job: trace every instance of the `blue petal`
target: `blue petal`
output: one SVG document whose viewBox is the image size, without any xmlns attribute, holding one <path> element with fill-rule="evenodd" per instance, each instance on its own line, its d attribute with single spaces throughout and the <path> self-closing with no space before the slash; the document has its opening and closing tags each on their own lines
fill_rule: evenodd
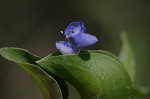
<svg viewBox="0 0 150 99">
<path fill-rule="evenodd" d="M 63 54 L 74 54 L 75 53 L 72 47 L 71 48 L 71 43 L 67 41 L 60 41 L 56 42 L 56 48 Z"/>
<path fill-rule="evenodd" d="M 78 47 L 82 47 L 91 45 L 97 42 L 98 40 L 95 36 L 88 34 L 84 33 L 81 33 L 77 34 L 74 38 L 75 42 L 77 43 Z"/>
<path fill-rule="evenodd" d="M 70 23 L 65 30 L 64 35 L 66 36 L 73 37 L 77 34 L 81 32 L 84 32 L 85 30 L 85 29 L 84 25 L 82 21 L 76 22 L 77 21 Z"/>
<path fill-rule="evenodd" d="M 83 27 L 80 32 L 80 33 L 84 33 L 86 29 L 86 27 Z"/>
</svg>

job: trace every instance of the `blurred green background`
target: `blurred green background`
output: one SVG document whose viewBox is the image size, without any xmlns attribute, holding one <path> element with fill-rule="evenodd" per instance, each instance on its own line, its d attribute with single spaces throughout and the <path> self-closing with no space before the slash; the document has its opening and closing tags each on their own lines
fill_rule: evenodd
<svg viewBox="0 0 150 99">
<path fill-rule="evenodd" d="M 84 49 L 100 49 L 109 51 L 117 55 L 119 51 L 121 44 L 119 37 L 120 31 L 127 31 L 133 49 L 135 53 L 136 65 L 136 76 L 135 81 L 136 85 L 145 86 L 150 88 L 150 61 L 149 63 L 150 55 L 150 0 L 0 0 L 0 47 L 20 47 L 28 50 L 33 53 L 43 57 L 57 50 L 55 47 L 55 42 L 59 40 L 63 40 L 63 35 L 60 34 L 60 31 L 65 29 L 68 24 L 74 21 L 78 21 L 82 20 L 84 22 L 87 29 L 86 32 L 97 36 L 99 40 L 98 43 L 90 47 Z M 4 59 L 0 56 L 0 99 L 42 99 L 42 95 L 40 91 L 37 86 L 29 75 L 17 65 Z M 70 99 L 78 99 L 73 97 L 77 95 L 74 89 L 70 96 L 69 95 Z M 150 99 L 150 95 L 145 96 L 139 99 Z"/>
</svg>

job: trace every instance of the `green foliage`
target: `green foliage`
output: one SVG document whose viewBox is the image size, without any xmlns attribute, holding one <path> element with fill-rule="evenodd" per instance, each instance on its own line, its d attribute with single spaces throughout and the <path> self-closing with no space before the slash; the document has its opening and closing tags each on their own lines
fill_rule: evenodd
<svg viewBox="0 0 150 99">
<path fill-rule="evenodd" d="M 126 69 L 128 72 L 132 80 L 133 81 L 134 81 L 135 71 L 135 62 L 133 52 L 130 44 L 127 36 L 127 33 L 123 32 L 121 34 L 121 39 L 123 44 L 122 45 L 121 52 L 120 50 L 119 58 L 123 63 L 125 65 Z"/>
<path fill-rule="evenodd" d="M 106 52 L 107 54 L 102 53 L 105 51 L 87 51 L 83 52 L 78 55 L 63 55 L 51 56 L 51 55 L 41 59 L 42 60 L 37 61 L 37 65 L 38 64 L 43 68 L 48 71 L 66 80 L 76 87 L 80 93 L 82 98 L 83 99 L 101 99 L 99 98 L 106 99 L 126 99 L 130 96 L 131 88 L 132 84 L 129 76 L 125 69 L 124 65 L 117 61 L 116 62 L 116 57 L 113 56 Z"/>
<path fill-rule="evenodd" d="M 132 82 L 134 82 L 135 74 L 135 63 L 134 54 L 131 46 L 129 41 L 127 33 L 124 31 L 121 33 L 121 37 L 120 35 L 123 44 L 122 45 L 119 55 L 119 58 L 121 62 L 125 65 L 126 69 L 130 76 L 132 80 Z M 143 87 L 140 87 L 135 85 L 133 86 L 132 87 L 132 96 L 136 97 L 139 96 L 144 96 L 148 94 L 149 92 L 147 88 Z"/>
<path fill-rule="evenodd" d="M 36 61 L 40 59 L 39 57 L 32 54 L 25 50 L 19 48 L 15 48 L 9 47 L 11 48 L 1 48 L 0 50 L 0 54 L 7 59 L 14 62 L 18 64 L 34 79 L 41 90 L 43 94 L 44 99 L 62 99 L 62 97 L 60 89 L 55 79 L 54 79 L 38 66 L 35 62 Z"/>
<path fill-rule="evenodd" d="M 131 48 L 126 34 L 122 34 L 123 45 L 120 53 L 119 58 L 109 52 L 100 50 L 91 50 L 83 51 L 79 54 L 66 55 L 62 55 L 58 52 L 51 54 L 43 58 L 34 55 L 23 49 L 9 47 L 0 49 L 0 54 L 7 59 L 14 62 L 18 64 L 34 79 L 41 90 L 43 94 L 44 99 L 62 99 L 66 99 L 68 95 L 63 93 L 63 98 L 62 97 L 62 92 L 67 91 L 61 86 L 64 86 L 64 80 L 67 81 L 74 86 L 78 90 L 80 94 L 82 99 L 128 99 L 132 96 L 140 95 L 144 95 L 147 91 L 148 90 L 134 86 L 132 81 L 134 80 L 135 70 L 133 53 Z"/>
</svg>

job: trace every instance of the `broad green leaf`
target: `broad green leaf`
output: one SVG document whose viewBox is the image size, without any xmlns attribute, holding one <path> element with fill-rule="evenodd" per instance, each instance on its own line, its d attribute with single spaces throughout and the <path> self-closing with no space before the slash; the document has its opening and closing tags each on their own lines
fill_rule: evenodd
<svg viewBox="0 0 150 99">
<path fill-rule="evenodd" d="M 135 71 L 135 66 L 134 55 L 130 44 L 127 36 L 127 33 L 123 32 L 122 34 L 121 32 L 121 39 L 123 43 L 122 46 L 119 56 L 119 58 L 123 63 L 125 65 L 126 69 L 128 72 L 132 80 L 133 81 L 134 81 Z"/>
<path fill-rule="evenodd" d="M 32 76 L 33 80 L 34 79 L 41 90 L 43 94 L 44 99 L 62 99 L 62 97 L 60 89 L 55 79 L 54 79 L 39 67 L 35 62 L 36 61 L 40 59 L 42 59 L 32 54 L 25 50 L 18 48 L 9 47 L 7 48 L 2 48 L 0 49 L 0 53 L 3 57 L 20 65 L 28 74 Z"/>
<path fill-rule="evenodd" d="M 61 78 L 66 80 L 77 88 L 82 98 L 83 99 L 127 99 L 130 97 L 132 90 L 132 83 L 129 75 L 125 68 L 125 67 L 119 60 L 116 56 L 105 51 L 99 51 L 84 51 L 77 55 L 76 54 L 70 55 L 60 55 L 55 53 L 54 56 L 50 55 L 35 62 L 39 65 L 44 69 L 60 77 Z"/>
</svg>

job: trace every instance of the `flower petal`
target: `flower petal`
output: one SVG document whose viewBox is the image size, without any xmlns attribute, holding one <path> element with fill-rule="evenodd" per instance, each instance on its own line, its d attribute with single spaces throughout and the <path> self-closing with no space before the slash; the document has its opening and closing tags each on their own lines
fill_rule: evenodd
<svg viewBox="0 0 150 99">
<path fill-rule="evenodd" d="M 76 22 L 77 21 L 70 23 L 65 30 L 64 34 L 67 38 L 67 36 L 72 37 L 73 37 L 77 34 L 81 32 L 84 32 L 85 30 L 85 29 L 84 25 L 82 21 Z"/>
<path fill-rule="evenodd" d="M 63 54 L 74 54 L 75 53 L 72 47 L 71 48 L 71 43 L 67 41 L 60 41 L 56 42 L 56 48 Z"/>
<path fill-rule="evenodd" d="M 88 34 L 84 33 L 81 33 L 77 34 L 74 38 L 75 41 L 79 47 L 82 47 L 91 45 L 97 42 L 98 40 L 95 36 Z"/>
</svg>

